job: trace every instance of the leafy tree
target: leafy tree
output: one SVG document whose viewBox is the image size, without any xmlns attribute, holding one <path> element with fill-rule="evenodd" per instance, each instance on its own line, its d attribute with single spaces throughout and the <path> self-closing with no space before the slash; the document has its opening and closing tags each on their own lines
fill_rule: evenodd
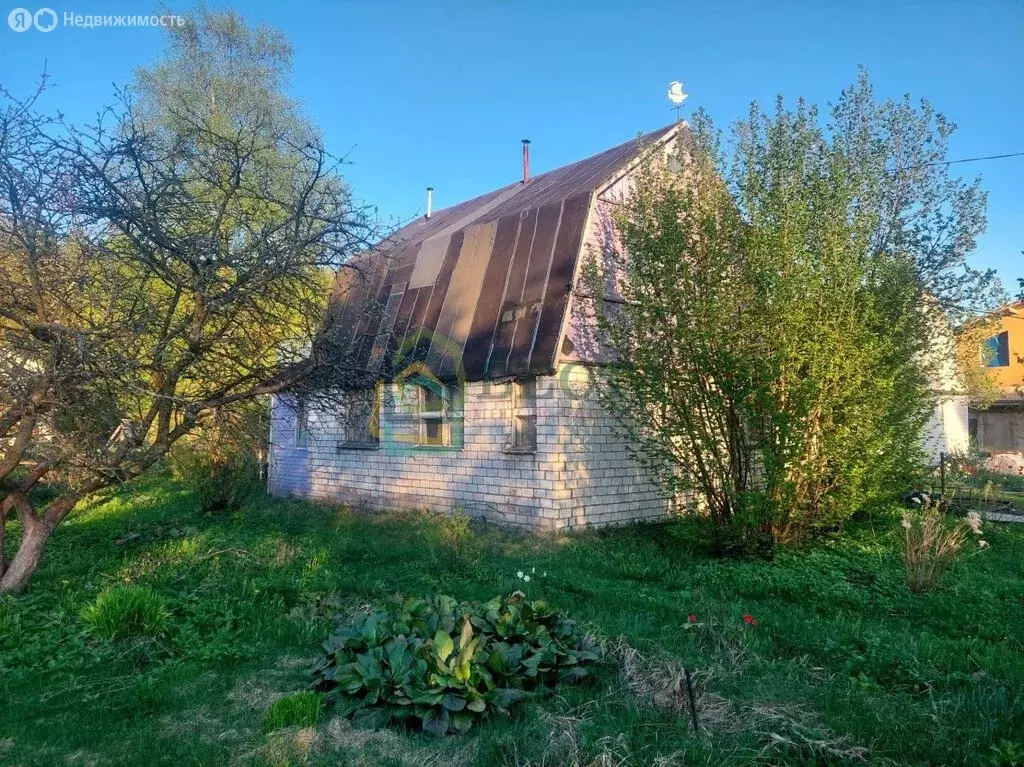
<svg viewBox="0 0 1024 767">
<path fill-rule="evenodd" d="M 332 344 L 330 355 L 307 352 L 322 321 L 330 274 L 368 244 L 373 232 L 364 211 L 354 204 L 333 157 L 284 92 L 291 52 L 277 33 L 247 27 L 232 13 L 202 13 L 183 30 L 173 30 L 167 57 L 153 69 L 140 71 L 137 85 L 88 129 L 65 125 L 36 111 L 40 94 L 22 102 L 5 93 L 0 120 L 0 385 L 0 520 L 16 514 L 21 541 L 11 561 L 0 538 L 0 592 L 25 589 L 54 530 L 88 494 L 139 475 L 218 411 L 288 388 L 329 388 L 359 375 L 340 344 Z"/>
<path fill-rule="evenodd" d="M 780 98 L 770 115 L 754 103 L 747 118 L 734 127 L 728 152 L 707 115 L 699 115 L 674 171 L 656 158 L 644 165 L 633 193 L 618 215 L 619 250 L 590 269 L 598 325 L 613 363 L 603 367 L 603 398 L 636 448 L 636 455 L 671 494 L 692 493 L 722 532 L 740 530 L 748 539 L 792 539 L 839 525 L 856 510 L 891 496 L 921 465 L 919 436 L 932 407 L 931 384 L 954 350 L 950 326 L 999 301 L 999 285 L 993 273 L 972 269 L 966 260 L 984 226 L 985 197 L 978 185 L 951 177 L 944 162 L 952 125 L 926 103 L 876 101 L 865 73 L 824 115 L 802 101 L 790 110 Z"/>
</svg>

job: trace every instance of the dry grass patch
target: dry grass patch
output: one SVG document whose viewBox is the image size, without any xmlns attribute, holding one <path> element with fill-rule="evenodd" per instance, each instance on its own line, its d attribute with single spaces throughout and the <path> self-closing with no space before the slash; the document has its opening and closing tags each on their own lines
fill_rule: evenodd
<svg viewBox="0 0 1024 767">
<path fill-rule="evenodd" d="M 771 762 L 795 754 L 830 764 L 839 761 L 867 761 L 870 749 L 834 732 L 823 724 L 819 716 L 801 705 L 780 703 L 772 701 L 740 702 L 732 701 L 709 691 L 709 682 L 714 676 L 711 671 L 691 672 L 691 679 L 700 735 L 713 739 L 720 735 L 733 735 L 746 732 L 756 735 L 760 748 L 755 758 Z M 690 717 L 690 711 L 683 664 L 674 659 L 642 655 L 621 637 L 608 648 L 608 655 L 617 661 L 621 678 L 639 704 L 676 712 L 681 716 Z"/>
<path fill-rule="evenodd" d="M 364 758 L 359 764 L 374 765 L 383 760 L 409 767 L 456 767 L 473 764 L 476 757 L 476 745 L 461 738 L 453 738 L 443 743 L 427 743 L 390 729 L 373 730 L 357 728 L 346 718 L 334 717 L 327 724 L 325 730 L 327 741 L 333 749 L 351 755 L 360 755 Z"/>
<path fill-rule="evenodd" d="M 288 727 L 271 732 L 262 746 L 247 756 L 247 760 L 272 765 L 302 765 L 309 764 L 311 759 L 324 755 L 326 740 L 321 732 L 312 727 Z"/>
<path fill-rule="evenodd" d="M 271 671 L 238 680 L 227 695 L 227 699 L 231 702 L 252 710 L 266 712 L 275 700 L 291 691 L 289 685 L 284 684 L 285 680 L 292 681 L 293 674 L 283 674 L 279 672 Z"/>
</svg>

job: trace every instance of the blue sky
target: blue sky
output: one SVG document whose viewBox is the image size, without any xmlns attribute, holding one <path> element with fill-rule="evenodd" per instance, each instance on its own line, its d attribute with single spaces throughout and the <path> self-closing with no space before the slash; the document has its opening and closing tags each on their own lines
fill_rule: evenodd
<svg viewBox="0 0 1024 767">
<path fill-rule="evenodd" d="M 680 78 L 691 95 L 686 107 L 705 106 L 721 125 L 743 115 L 752 98 L 767 103 L 778 93 L 824 104 L 855 78 L 858 64 L 867 65 L 879 96 L 923 95 L 960 126 L 952 142 L 951 159 L 1024 151 L 1024 0 L 961 2 L 862 2 L 640 3 L 563 0 L 559 2 L 269 2 L 259 0 L 234 4 L 247 18 L 283 29 L 296 51 L 292 90 L 321 128 L 332 152 L 349 153 L 348 177 L 358 197 L 401 219 L 422 212 L 425 186 L 433 185 L 438 209 L 517 179 L 520 172 L 520 138 L 532 138 L 532 165 L 535 173 L 587 156 L 674 119 L 664 95 L 668 81 Z M 114 83 L 127 83 L 134 67 L 152 60 L 163 43 L 158 29 L 59 27 L 50 33 L 15 33 L 0 21 L 0 83 L 24 92 L 46 62 L 56 86 L 46 102 L 74 119 L 87 118 L 111 98 Z M 996 268 L 1008 283 L 1024 273 L 1024 157 L 954 166 L 966 176 L 980 175 L 989 194 L 989 228 L 974 258 L 975 265 Z M 50 3 L 57 14 L 129 14 L 160 12 L 158 3 L 97 0 Z M 185 13 L 192 3 L 167 0 L 164 12 Z M 36 10 L 38 3 L 21 0 L 16 4 Z"/>
</svg>

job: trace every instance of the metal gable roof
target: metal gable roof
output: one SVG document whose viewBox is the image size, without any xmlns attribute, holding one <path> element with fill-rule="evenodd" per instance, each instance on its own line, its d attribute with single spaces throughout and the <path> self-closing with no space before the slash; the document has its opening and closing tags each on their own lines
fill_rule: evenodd
<svg viewBox="0 0 1024 767">
<path fill-rule="evenodd" d="M 329 317 L 331 329 L 355 348 L 357 366 L 389 380 L 414 363 L 423 363 L 441 380 L 479 380 L 553 372 L 565 313 L 593 194 L 637 158 L 643 148 L 668 139 L 679 129 L 676 123 L 593 156 L 456 205 L 413 222 L 358 259 L 358 268 L 340 272 Z"/>
</svg>

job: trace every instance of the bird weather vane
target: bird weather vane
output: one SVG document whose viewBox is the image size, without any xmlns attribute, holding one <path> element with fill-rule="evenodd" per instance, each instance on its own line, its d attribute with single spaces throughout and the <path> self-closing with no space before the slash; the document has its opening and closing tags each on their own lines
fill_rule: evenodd
<svg viewBox="0 0 1024 767">
<path fill-rule="evenodd" d="M 671 81 L 666 95 L 673 104 L 674 111 L 675 109 L 677 121 L 681 121 L 680 111 L 689 94 L 684 91 L 682 83 L 678 81 Z"/>
</svg>

